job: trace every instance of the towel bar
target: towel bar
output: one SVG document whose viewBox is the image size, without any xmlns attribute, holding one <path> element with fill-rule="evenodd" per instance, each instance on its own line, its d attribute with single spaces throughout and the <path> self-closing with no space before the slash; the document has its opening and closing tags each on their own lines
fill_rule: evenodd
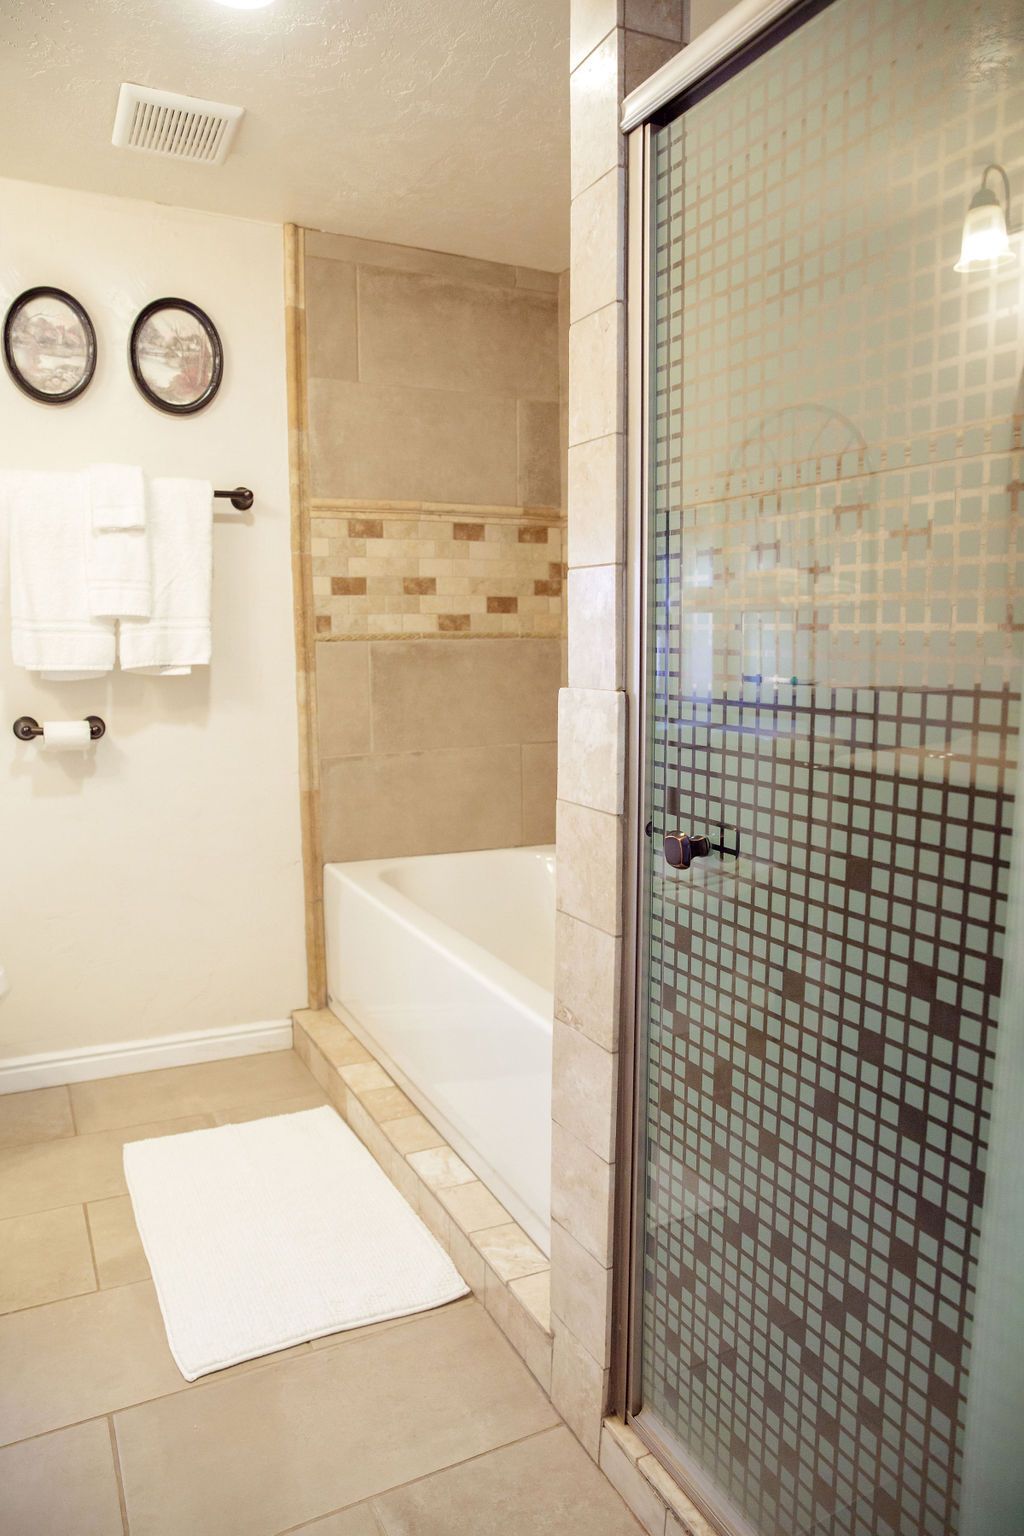
<svg viewBox="0 0 1024 1536">
<path fill-rule="evenodd" d="M 17 719 L 13 725 L 13 733 L 20 740 L 26 742 L 43 735 L 43 727 L 32 717 L 24 716 Z M 93 740 L 98 740 L 105 734 L 106 726 L 103 719 L 94 715 L 85 717 L 90 727 L 90 735 Z"/>
<path fill-rule="evenodd" d="M 239 486 L 232 490 L 214 490 L 214 497 L 220 499 L 229 499 L 236 510 L 247 511 L 252 508 L 254 500 L 254 494 L 251 489 Z"/>
</svg>

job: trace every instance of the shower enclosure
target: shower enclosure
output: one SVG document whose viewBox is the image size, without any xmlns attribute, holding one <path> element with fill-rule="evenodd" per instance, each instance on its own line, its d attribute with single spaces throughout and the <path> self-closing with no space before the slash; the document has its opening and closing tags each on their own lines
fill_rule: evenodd
<svg viewBox="0 0 1024 1536">
<path fill-rule="evenodd" d="M 679 72 L 682 92 L 655 107 L 630 135 L 632 423 L 636 463 L 636 1035 L 632 1098 L 631 1271 L 620 1288 L 620 1408 L 718 1529 L 744 1536 L 1020 1536 L 1024 1529 L 1024 1251 L 1023 838 L 1014 836 L 1022 650 L 1022 269 L 1014 202 L 1024 211 L 1024 14 L 1020 5 L 943 0 L 818 0 L 818 4 L 737 6 L 739 48 Z M 1011 238 L 957 271 L 965 214 L 991 163 L 1007 173 Z M 1001 208 L 1004 180 L 987 177 Z"/>
</svg>

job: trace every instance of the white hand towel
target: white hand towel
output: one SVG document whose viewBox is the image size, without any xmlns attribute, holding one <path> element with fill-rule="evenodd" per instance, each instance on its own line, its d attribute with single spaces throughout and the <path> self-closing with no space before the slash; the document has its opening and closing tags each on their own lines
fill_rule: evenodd
<svg viewBox="0 0 1024 1536">
<path fill-rule="evenodd" d="M 90 614 L 97 618 L 147 618 L 152 610 L 151 577 L 147 529 L 110 530 L 97 532 L 93 521 L 87 548 L 86 566 Z"/>
<path fill-rule="evenodd" d="M 92 514 L 92 524 L 94 531 L 142 530 L 145 526 L 145 494 L 143 472 L 138 466 L 111 464 L 91 465 L 88 471 Z"/>
<path fill-rule="evenodd" d="M 174 478 L 151 480 L 147 500 L 147 533 L 152 584 L 151 614 L 147 622 L 126 619 L 120 624 L 119 645 L 121 668 L 127 670 L 168 675 L 185 674 L 192 666 L 209 664 L 211 651 L 212 525 L 212 486 L 207 482 Z"/>
<path fill-rule="evenodd" d="M 87 575 L 87 549 L 92 536 L 87 481 L 80 474 L 35 472 L 12 476 L 6 487 L 10 516 L 11 654 L 16 665 L 45 673 L 57 679 L 92 676 L 112 670 L 115 657 L 115 632 L 113 620 L 93 617 L 90 608 Z"/>
</svg>

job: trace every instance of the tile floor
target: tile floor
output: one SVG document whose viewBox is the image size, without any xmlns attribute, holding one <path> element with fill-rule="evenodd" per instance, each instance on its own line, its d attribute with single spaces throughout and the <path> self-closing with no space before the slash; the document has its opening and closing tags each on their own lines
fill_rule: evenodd
<svg viewBox="0 0 1024 1536">
<path fill-rule="evenodd" d="M 489 1316 L 473 1298 L 415 1317 L 339 1334 L 186 1384 L 172 1360 L 123 1181 L 121 1157 L 125 1141 L 325 1104 L 326 1097 L 294 1053 L 282 1052 L 0 1097 L 0 1536 L 275 1536 L 286 1531 L 332 1536 L 637 1536 L 641 1528 L 569 1432 Z"/>
</svg>

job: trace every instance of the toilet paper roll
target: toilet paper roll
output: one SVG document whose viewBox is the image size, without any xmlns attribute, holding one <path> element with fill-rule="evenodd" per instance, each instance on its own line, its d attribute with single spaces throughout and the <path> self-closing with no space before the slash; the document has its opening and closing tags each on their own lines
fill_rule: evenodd
<svg viewBox="0 0 1024 1536">
<path fill-rule="evenodd" d="M 85 719 L 75 721 L 51 721 L 42 723 L 42 745 L 45 750 L 56 751 L 80 751 L 93 745 L 89 723 Z"/>
</svg>

